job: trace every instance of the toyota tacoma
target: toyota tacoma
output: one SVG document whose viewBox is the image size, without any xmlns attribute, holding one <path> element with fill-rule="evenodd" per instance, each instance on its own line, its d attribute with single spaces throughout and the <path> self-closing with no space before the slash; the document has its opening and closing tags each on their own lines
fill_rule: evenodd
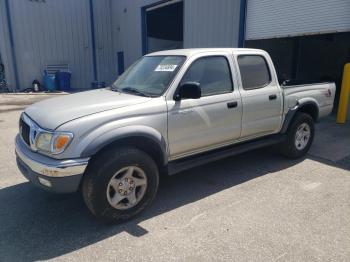
<svg viewBox="0 0 350 262">
<path fill-rule="evenodd" d="M 335 83 L 323 83 L 291 85 L 279 83 L 273 63 L 266 51 L 255 49 L 212 48 L 208 49 L 189 49 L 162 51 L 143 56 L 124 72 L 110 87 L 63 96 L 38 102 L 25 109 L 20 118 L 18 134 L 15 141 L 18 167 L 26 178 L 39 187 L 57 193 L 81 192 L 88 209 L 101 220 L 107 222 L 120 222 L 133 217 L 149 206 L 156 194 L 160 175 L 171 175 L 205 163 L 261 147 L 276 145 L 285 156 L 292 158 L 302 158 L 309 150 L 315 134 L 314 124 L 321 118 L 330 114 L 334 105 Z"/>
</svg>

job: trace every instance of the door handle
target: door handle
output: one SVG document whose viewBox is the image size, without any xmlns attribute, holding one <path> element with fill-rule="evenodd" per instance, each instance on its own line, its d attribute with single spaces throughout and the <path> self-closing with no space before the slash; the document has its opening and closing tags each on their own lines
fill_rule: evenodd
<svg viewBox="0 0 350 262">
<path fill-rule="evenodd" d="M 233 102 L 231 102 L 227 103 L 227 107 L 229 108 L 233 108 L 237 107 L 238 103 L 235 101 Z"/>
<path fill-rule="evenodd" d="M 269 95 L 269 100 L 275 100 L 277 97 L 277 95 L 275 94 L 271 95 Z"/>
</svg>

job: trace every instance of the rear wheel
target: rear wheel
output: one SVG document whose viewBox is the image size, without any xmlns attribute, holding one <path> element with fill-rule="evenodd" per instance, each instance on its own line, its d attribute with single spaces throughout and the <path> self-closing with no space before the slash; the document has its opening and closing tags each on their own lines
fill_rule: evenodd
<svg viewBox="0 0 350 262">
<path fill-rule="evenodd" d="M 314 135 L 314 123 L 312 118 L 310 115 L 303 113 L 297 113 L 287 132 L 287 137 L 285 141 L 281 145 L 281 150 L 282 154 L 288 157 L 293 158 L 298 158 L 302 157 L 307 153 L 311 146 L 313 141 Z"/>
<path fill-rule="evenodd" d="M 88 168 L 83 181 L 82 191 L 85 203 L 91 212 L 99 219 L 106 223 L 119 222 L 130 219 L 138 214 L 151 204 L 156 194 L 159 181 L 159 175 L 157 166 L 152 158 L 147 154 L 139 149 L 126 147 L 115 150 L 108 150 L 97 156 Z"/>
</svg>

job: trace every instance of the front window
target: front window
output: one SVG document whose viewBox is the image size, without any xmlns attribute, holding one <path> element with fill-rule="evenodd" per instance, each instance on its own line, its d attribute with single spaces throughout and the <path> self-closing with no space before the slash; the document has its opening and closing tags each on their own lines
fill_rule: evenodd
<svg viewBox="0 0 350 262">
<path fill-rule="evenodd" d="M 187 57 L 181 56 L 146 56 L 143 57 L 135 63 L 122 74 L 112 86 L 112 89 L 120 92 L 131 93 L 136 95 L 151 96 L 153 97 L 162 95 L 167 89 Z"/>
<path fill-rule="evenodd" d="M 232 92 L 233 87 L 230 68 L 227 59 L 223 56 L 209 56 L 200 58 L 193 62 L 189 69 L 185 74 L 180 84 L 187 82 L 196 82 L 200 83 L 201 91 L 202 96 L 206 96 L 222 94 Z"/>
</svg>

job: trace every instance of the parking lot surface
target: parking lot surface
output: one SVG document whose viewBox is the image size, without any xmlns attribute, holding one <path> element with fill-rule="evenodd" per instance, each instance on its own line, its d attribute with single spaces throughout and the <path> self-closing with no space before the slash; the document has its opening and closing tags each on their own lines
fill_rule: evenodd
<svg viewBox="0 0 350 262">
<path fill-rule="evenodd" d="M 318 124 L 314 144 L 306 158 L 298 160 L 290 160 L 282 157 L 267 148 L 229 158 L 181 173 L 175 176 L 162 179 L 157 197 L 153 205 L 138 218 L 120 225 L 107 226 L 96 222 L 85 207 L 79 194 L 57 195 L 40 190 L 29 184 L 16 167 L 14 149 L 14 139 L 17 132 L 19 115 L 25 107 L 33 102 L 51 95 L 33 96 L 0 95 L 0 261 L 35 261 L 39 260 L 76 261 L 350 261 L 350 125 L 336 125 L 334 118 L 330 117 Z"/>
</svg>

